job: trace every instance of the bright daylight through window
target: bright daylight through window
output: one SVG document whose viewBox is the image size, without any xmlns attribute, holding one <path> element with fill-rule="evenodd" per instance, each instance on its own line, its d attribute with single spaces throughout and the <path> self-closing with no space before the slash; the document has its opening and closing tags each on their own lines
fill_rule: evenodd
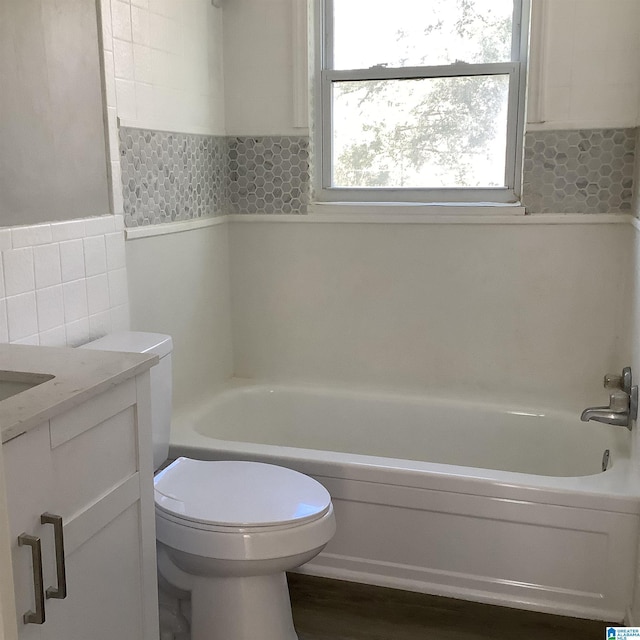
<svg viewBox="0 0 640 640">
<path fill-rule="evenodd" d="M 524 112 L 524 73 L 526 57 L 526 0 L 323 0 L 319 9 L 319 68 L 320 88 L 317 109 L 321 115 L 317 141 L 319 174 L 316 188 L 319 199 L 339 201 L 514 202 L 519 196 Z"/>
</svg>

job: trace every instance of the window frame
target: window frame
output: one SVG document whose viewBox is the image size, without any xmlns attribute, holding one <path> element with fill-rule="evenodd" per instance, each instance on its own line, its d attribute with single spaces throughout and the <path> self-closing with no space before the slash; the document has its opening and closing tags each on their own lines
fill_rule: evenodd
<svg viewBox="0 0 640 640">
<path fill-rule="evenodd" d="M 321 202 L 374 203 L 518 203 L 521 196 L 526 94 L 526 75 L 529 45 L 530 0 L 514 0 L 511 62 L 408 67 L 378 67 L 342 70 L 333 69 L 333 0 L 314 0 L 314 19 L 316 36 L 314 99 L 316 119 L 314 129 L 314 184 L 315 200 Z M 331 186 L 332 164 L 332 88 L 334 83 L 344 81 L 419 79 L 455 77 L 488 76 L 486 75 L 505 75 L 509 77 L 505 174 L 505 187 L 464 188 L 335 187 Z"/>
</svg>

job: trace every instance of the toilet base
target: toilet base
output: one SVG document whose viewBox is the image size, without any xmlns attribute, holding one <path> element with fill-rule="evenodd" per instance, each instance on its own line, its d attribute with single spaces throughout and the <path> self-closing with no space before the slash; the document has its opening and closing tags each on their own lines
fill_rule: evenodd
<svg viewBox="0 0 640 640">
<path fill-rule="evenodd" d="M 285 572 L 273 574 L 245 577 L 207 577 L 193 576 L 191 595 L 191 609 L 192 613 L 191 630 L 192 640 L 298 640 L 293 624 L 288 588 Z"/>
</svg>

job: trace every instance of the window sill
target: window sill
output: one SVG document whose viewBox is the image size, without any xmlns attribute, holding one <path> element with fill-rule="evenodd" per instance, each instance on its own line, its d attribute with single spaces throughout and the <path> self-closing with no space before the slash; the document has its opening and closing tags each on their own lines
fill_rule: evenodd
<svg viewBox="0 0 640 640">
<path fill-rule="evenodd" d="M 309 214 L 346 216 L 353 215 L 370 217 L 391 215 L 395 217 L 409 218 L 439 216 L 447 217 L 472 216 L 525 216 L 525 207 L 518 203 L 507 204 L 497 203 L 420 203 L 400 202 L 396 203 L 376 202 L 363 202 L 359 203 L 343 202 L 314 202 L 309 205 L 308 210 Z"/>
</svg>

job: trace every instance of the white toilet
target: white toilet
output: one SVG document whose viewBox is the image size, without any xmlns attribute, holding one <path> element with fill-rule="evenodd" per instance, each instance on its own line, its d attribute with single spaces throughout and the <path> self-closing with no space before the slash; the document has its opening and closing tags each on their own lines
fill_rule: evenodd
<svg viewBox="0 0 640 640">
<path fill-rule="evenodd" d="M 293 625 L 285 572 L 308 562 L 321 551 L 335 533 L 335 519 L 330 495 L 322 485 L 309 477 L 286 468 L 255 462 L 225 461 L 206 461 L 179 458 L 155 476 L 156 534 L 158 545 L 158 568 L 164 579 L 178 589 L 191 592 L 191 640 L 298 640 Z M 83 346 L 87 348 L 144 353 L 151 352 L 160 356 L 160 363 L 151 369 L 152 407 L 155 468 L 159 468 L 168 456 L 171 403 L 171 338 L 165 335 L 122 331 Z"/>
</svg>

